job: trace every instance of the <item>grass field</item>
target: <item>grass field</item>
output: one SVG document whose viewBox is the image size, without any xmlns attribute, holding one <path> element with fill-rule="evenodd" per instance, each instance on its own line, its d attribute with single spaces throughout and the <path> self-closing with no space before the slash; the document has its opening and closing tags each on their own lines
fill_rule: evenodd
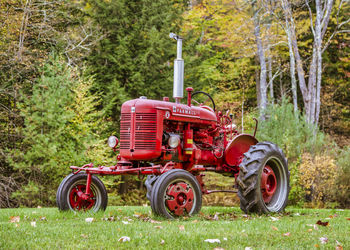
<svg viewBox="0 0 350 250">
<path fill-rule="evenodd" d="M 94 214 L 86 213 L 59 212 L 57 208 L 34 208 L 0 209 L 0 249 L 7 249 L 113 249 L 248 249 L 290 249 L 308 249 L 312 248 L 331 249 L 350 249 L 350 210 L 325 210 L 288 208 L 284 214 L 276 214 L 268 216 L 246 216 L 238 208 L 220 207 L 204 207 L 198 216 L 172 221 L 152 216 L 150 207 L 108 207 L 106 211 Z M 131 240 L 122 243 L 121 236 L 128 236 Z M 217 239 L 221 242 L 211 243 L 204 241 L 208 239 Z M 318 220 L 329 224 L 327 226 L 317 225 Z M 93 218 L 93 222 L 87 222 L 86 218 Z"/>
</svg>

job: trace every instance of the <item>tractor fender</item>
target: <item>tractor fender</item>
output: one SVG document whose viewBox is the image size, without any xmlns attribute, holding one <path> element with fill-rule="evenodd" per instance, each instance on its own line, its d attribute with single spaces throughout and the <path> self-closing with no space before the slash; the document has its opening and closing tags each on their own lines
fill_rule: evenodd
<svg viewBox="0 0 350 250">
<path fill-rule="evenodd" d="M 254 136 L 247 134 L 240 134 L 233 138 L 227 145 L 224 156 L 225 158 L 226 163 L 230 166 L 239 166 L 243 158 L 243 154 L 249 150 L 250 146 L 254 145 L 258 143 L 258 141 Z"/>
</svg>

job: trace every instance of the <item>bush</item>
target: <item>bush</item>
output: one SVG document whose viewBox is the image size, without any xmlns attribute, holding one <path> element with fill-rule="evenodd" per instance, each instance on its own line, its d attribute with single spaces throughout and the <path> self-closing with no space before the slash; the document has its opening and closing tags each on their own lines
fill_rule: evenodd
<svg viewBox="0 0 350 250">
<path fill-rule="evenodd" d="M 326 144 L 327 137 L 314 126 L 310 124 L 308 124 L 304 116 L 299 113 L 294 114 L 293 105 L 284 98 L 280 104 L 270 105 L 266 111 L 266 120 L 261 122 L 257 135 L 258 139 L 261 141 L 270 141 L 280 146 L 283 150 L 287 157 L 291 161 L 296 161 L 305 151 L 313 154 L 322 151 Z"/>
<path fill-rule="evenodd" d="M 305 190 L 307 199 L 317 206 L 325 206 L 326 203 L 335 202 L 338 194 L 338 189 L 337 182 L 339 178 L 340 174 L 340 168 L 336 164 L 335 160 L 329 155 L 324 154 L 322 155 L 311 156 L 308 152 L 302 156 L 302 161 L 299 167 L 300 179 L 300 183 L 301 187 Z"/>
<path fill-rule="evenodd" d="M 341 172 L 338 180 L 337 181 L 337 199 L 338 203 L 345 207 L 349 208 L 350 206 L 350 147 L 347 147 L 340 151 L 340 152 L 337 159 L 337 164 L 339 167 Z"/>
</svg>

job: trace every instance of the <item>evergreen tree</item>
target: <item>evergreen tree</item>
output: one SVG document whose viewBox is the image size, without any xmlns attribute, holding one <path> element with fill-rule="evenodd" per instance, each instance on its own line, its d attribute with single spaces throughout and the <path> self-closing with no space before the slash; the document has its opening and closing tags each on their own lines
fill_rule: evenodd
<svg viewBox="0 0 350 250">
<path fill-rule="evenodd" d="M 159 98 L 164 95 L 171 96 L 172 82 L 172 76 L 173 68 L 172 64 L 176 51 L 176 44 L 167 36 L 171 32 L 176 32 L 179 30 L 178 25 L 181 20 L 180 15 L 183 10 L 182 4 L 179 0 L 171 1 L 161 0 L 157 1 L 147 0 L 136 0 L 107 1 L 100 0 L 96 1 L 89 1 L 88 9 L 91 15 L 103 33 L 104 37 L 96 48 L 91 54 L 89 58 L 90 65 L 93 72 L 96 76 L 97 83 L 96 90 L 102 92 L 104 100 L 103 107 L 107 115 L 112 117 L 117 122 L 119 118 L 120 105 L 125 101 L 131 98 L 136 98 L 142 95 L 152 98 Z"/>
<path fill-rule="evenodd" d="M 104 154 L 98 134 L 104 124 L 100 114 L 96 110 L 96 106 L 100 103 L 95 95 L 91 95 L 89 91 L 93 82 L 81 76 L 76 70 L 68 68 L 65 63 L 56 58 L 46 63 L 42 69 L 41 77 L 33 87 L 32 97 L 24 100 L 21 106 L 21 114 L 24 118 L 24 127 L 22 133 L 24 138 L 22 150 L 12 150 L 8 158 L 9 163 L 18 171 L 27 177 L 27 184 L 13 195 L 25 205 L 51 204 L 55 197 L 55 191 L 63 177 L 69 172 L 69 165 L 75 165 L 79 166 L 85 163 L 89 163 L 92 158 L 102 159 Z"/>
</svg>

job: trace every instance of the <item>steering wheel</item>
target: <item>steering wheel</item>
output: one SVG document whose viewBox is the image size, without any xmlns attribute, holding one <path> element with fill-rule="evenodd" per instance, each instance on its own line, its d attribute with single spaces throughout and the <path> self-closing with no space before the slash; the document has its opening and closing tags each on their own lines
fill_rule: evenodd
<svg viewBox="0 0 350 250">
<path fill-rule="evenodd" d="M 195 102 L 197 105 L 202 106 L 209 101 L 211 101 L 213 110 L 215 111 L 215 103 L 213 99 L 208 93 L 201 91 L 195 91 L 197 92 L 193 92 L 191 96 L 191 101 Z M 207 96 L 207 98 L 202 102 L 200 102 L 193 98 L 197 95 L 201 94 Z"/>
</svg>

